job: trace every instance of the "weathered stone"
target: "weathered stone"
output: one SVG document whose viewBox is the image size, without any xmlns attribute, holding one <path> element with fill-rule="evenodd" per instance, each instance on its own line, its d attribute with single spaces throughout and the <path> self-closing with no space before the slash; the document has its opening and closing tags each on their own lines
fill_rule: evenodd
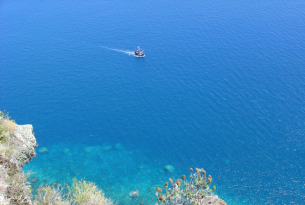
<svg viewBox="0 0 305 205">
<path fill-rule="evenodd" d="M 201 198 L 200 204 L 209 205 L 227 205 L 227 203 L 225 202 L 216 195 L 210 195 L 212 196 L 207 196 L 202 199 Z"/>
</svg>

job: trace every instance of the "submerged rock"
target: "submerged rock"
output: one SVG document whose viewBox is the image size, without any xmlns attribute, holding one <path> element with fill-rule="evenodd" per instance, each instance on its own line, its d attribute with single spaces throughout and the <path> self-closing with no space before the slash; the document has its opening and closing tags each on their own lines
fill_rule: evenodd
<svg viewBox="0 0 305 205">
<path fill-rule="evenodd" d="M 123 149 L 123 146 L 119 143 L 115 145 L 115 148 L 120 150 Z"/>
<path fill-rule="evenodd" d="M 145 166 L 142 164 L 138 166 L 138 169 L 143 169 Z"/>
<path fill-rule="evenodd" d="M 85 146 L 84 151 L 88 153 L 92 152 L 93 148 L 94 147 L 86 147 Z"/>
<path fill-rule="evenodd" d="M 65 148 L 63 151 L 64 154 L 67 154 L 69 151 L 69 149 Z"/>
<path fill-rule="evenodd" d="M 48 151 L 48 149 L 44 147 L 40 149 L 39 152 L 40 153 L 47 153 Z"/>
<path fill-rule="evenodd" d="M 170 165 L 167 165 L 163 168 L 170 173 L 174 172 L 175 170 L 174 166 Z"/>
<path fill-rule="evenodd" d="M 102 148 L 102 150 L 107 151 L 111 150 L 112 148 L 112 146 L 110 145 L 104 145 Z"/>
<path fill-rule="evenodd" d="M 133 198 L 134 197 L 138 197 L 139 195 L 139 190 L 135 190 L 137 191 L 133 191 L 129 193 L 129 197 Z"/>
<path fill-rule="evenodd" d="M 38 181 L 38 178 L 37 177 L 33 177 L 31 180 L 32 183 L 34 183 Z"/>
</svg>

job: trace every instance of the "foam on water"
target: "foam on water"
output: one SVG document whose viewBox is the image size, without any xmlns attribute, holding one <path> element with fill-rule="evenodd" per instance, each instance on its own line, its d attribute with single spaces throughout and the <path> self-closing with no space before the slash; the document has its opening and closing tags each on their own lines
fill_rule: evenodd
<svg viewBox="0 0 305 205">
<path fill-rule="evenodd" d="M 102 48 L 104 48 L 110 50 L 115 51 L 129 55 L 133 55 L 134 57 L 134 52 L 129 50 L 125 50 L 119 49 L 110 48 L 103 46 L 99 46 Z"/>
</svg>

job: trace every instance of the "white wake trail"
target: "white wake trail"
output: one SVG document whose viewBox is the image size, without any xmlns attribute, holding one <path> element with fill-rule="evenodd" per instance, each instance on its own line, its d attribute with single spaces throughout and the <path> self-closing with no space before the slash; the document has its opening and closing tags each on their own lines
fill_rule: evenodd
<svg viewBox="0 0 305 205">
<path fill-rule="evenodd" d="M 124 50 L 111 48 L 102 46 L 99 46 L 106 49 L 115 51 L 129 55 L 134 55 L 134 52 L 129 50 Z"/>
</svg>

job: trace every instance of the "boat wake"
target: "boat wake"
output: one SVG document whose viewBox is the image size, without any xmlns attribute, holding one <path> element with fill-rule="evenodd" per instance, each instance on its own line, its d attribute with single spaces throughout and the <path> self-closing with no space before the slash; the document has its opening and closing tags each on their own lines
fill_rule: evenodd
<svg viewBox="0 0 305 205">
<path fill-rule="evenodd" d="M 117 49 L 101 46 L 100 47 L 110 50 L 115 51 L 129 55 L 135 56 L 134 55 L 134 51 L 126 50 Z"/>
</svg>

